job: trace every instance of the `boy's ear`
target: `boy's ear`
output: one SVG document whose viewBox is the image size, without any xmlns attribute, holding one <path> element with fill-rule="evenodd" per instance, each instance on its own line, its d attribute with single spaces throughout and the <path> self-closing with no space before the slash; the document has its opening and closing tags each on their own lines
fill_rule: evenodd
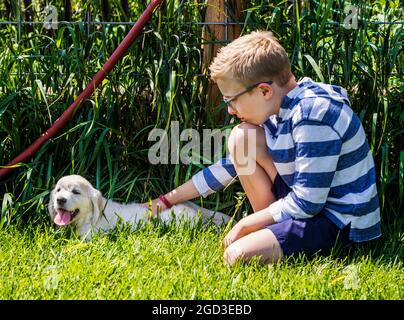
<svg viewBox="0 0 404 320">
<path fill-rule="evenodd" d="M 272 98 L 273 94 L 273 89 L 269 84 L 265 83 L 260 83 L 262 84 L 259 84 L 258 88 L 261 89 L 262 95 L 267 98 Z"/>
</svg>

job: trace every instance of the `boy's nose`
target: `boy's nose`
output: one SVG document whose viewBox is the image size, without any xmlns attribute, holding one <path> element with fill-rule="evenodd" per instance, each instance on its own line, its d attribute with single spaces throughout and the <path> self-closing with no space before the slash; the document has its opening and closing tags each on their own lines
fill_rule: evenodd
<svg viewBox="0 0 404 320">
<path fill-rule="evenodd" d="M 228 113 L 232 115 L 234 115 L 236 112 L 234 109 L 229 106 L 228 107 Z"/>
</svg>

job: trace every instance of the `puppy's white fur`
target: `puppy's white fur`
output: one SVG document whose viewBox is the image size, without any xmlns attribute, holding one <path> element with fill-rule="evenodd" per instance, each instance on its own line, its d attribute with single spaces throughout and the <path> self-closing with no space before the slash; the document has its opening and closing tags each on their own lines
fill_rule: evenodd
<svg viewBox="0 0 404 320">
<path fill-rule="evenodd" d="M 135 227 L 140 220 L 146 221 L 150 211 L 144 205 L 136 203 L 123 204 L 110 200 L 105 199 L 100 192 L 96 189 L 84 178 L 78 175 L 69 175 L 61 178 L 57 183 L 51 194 L 48 206 L 49 212 L 52 222 L 59 225 L 72 225 L 81 237 L 89 240 L 94 232 L 104 231 L 105 232 L 114 228 L 119 221 L 132 224 Z M 209 210 L 201 207 L 191 202 L 184 202 L 161 212 L 159 218 L 165 222 L 169 222 L 174 218 L 178 220 L 184 219 L 194 223 L 201 217 L 204 222 L 210 220 L 217 225 L 226 224 L 230 221 L 230 217 L 222 213 Z M 198 210 L 200 214 L 198 217 Z"/>
</svg>

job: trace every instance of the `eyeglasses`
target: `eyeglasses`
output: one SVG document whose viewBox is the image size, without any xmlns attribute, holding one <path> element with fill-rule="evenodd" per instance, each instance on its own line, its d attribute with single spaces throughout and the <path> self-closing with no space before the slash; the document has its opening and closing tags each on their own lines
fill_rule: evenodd
<svg viewBox="0 0 404 320">
<path fill-rule="evenodd" d="M 232 106 L 231 102 L 233 101 L 242 95 L 250 91 L 256 87 L 260 84 L 262 83 L 266 83 L 270 85 L 274 82 L 272 81 L 265 81 L 263 82 L 259 82 L 255 84 L 248 87 L 243 91 L 228 99 L 224 98 L 223 97 L 223 101 L 227 107 L 232 107 Z"/>
</svg>

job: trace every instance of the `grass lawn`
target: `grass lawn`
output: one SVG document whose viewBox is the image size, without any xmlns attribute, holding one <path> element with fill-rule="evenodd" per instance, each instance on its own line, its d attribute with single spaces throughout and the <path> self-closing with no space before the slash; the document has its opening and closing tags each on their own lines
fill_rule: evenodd
<svg viewBox="0 0 404 320">
<path fill-rule="evenodd" d="M 154 13 L 142 33 L 124 56 L 64 129 L 51 139 L 26 163 L 21 165 L 0 186 L 0 302 L 4 299 L 362 299 L 404 299 L 404 167 L 403 48 L 402 0 L 361 1 L 314 1 L 255 0 L 246 2 L 238 24 L 232 25 L 227 39 L 211 37 L 206 25 L 202 24 L 209 9 L 218 9 L 206 1 L 169 1 Z M 65 230 L 55 231 L 46 217 L 46 205 L 52 185 L 65 174 L 79 174 L 89 179 L 106 197 L 122 202 L 145 202 L 169 191 L 187 181 L 210 161 L 205 155 L 205 146 L 200 140 L 201 159 L 187 164 L 178 160 L 152 166 L 147 156 L 151 146 L 149 135 L 152 129 L 164 128 L 175 136 L 174 121 L 179 121 L 179 133 L 191 129 L 200 133 L 207 129 L 231 129 L 240 121 L 229 115 L 225 106 L 217 101 L 208 76 L 206 54 L 232 37 L 240 26 L 243 35 L 254 30 L 272 30 L 287 52 L 296 78 L 310 77 L 314 80 L 341 86 L 347 89 L 353 109 L 363 124 L 375 162 L 383 232 L 382 238 L 349 250 L 336 249 L 330 256 L 309 259 L 303 256 L 290 258 L 275 266 L 264 266 L 254 262 L 230 268 L 224 264 L 221 242 L 227 231 L 223 228 L 151 225 L 132 231 L 125 229 L 84 242 Z M 58 9 L 73 4 L 72 23 L 59 23 L 58 29 L 46 30 L 42 23 L 18 25 L 4 22 L 28 18 L 28 4 L 36 22 L 42 21 L 43 1 L 0 1 L 0 102 L 0 166 L 4 166 L 30 145 L 57 120 L 101 68 L 130 29 L 130 24 L 84 24 L 89 18 L 94 22 L 104 20 L 102 7 L 110 2 L 110 22 L 122 22 L 122 3 L 117 1 L 51 1 Z M 233 210 L 239 216 L 253 211 L 238 183 L 212 195 L 203 203 L 227 213 Z M 344 9 L 350 4 L 358 7 L 359 26 L 347 28 L 344 22 L 348 15 Z M 148 1 L 129 1 L 130 14 L 125 20 L 136 22 Z M 170 142 L 171 157 L 189 143 L 182 138 L 176 150 Z M 229 1 L 226 11 L 230 22 L 238 15 Z M 141 314 L 134 307 L 131 314 Z"/>
<path fill-rule="evenodd" d="M 290 258 L 275 266 L 263 266 L 254 261 L 249 264 L 239 264 L 232 268 L 223 264 L 223 250 L 220 244 L 226 230 L 214 226 L 191 228 L 185 225 L 151 225 L 141 227 L 134 231 L 118 229 L 107 235 L 94 237 L 90 242 L 83 242 L 66 230 L 54 231 L 47 223 L 37 226 L 20 227 L 12 225 L 0 229 L 0 299 L 191 299 L 404 299 L 403 233 L 397 232 L 369 244 L 360 246 L 353 250 L 335 250 L 330 257 L 317 256 L 311 259 L 301 256 Z"/>
</svg>

